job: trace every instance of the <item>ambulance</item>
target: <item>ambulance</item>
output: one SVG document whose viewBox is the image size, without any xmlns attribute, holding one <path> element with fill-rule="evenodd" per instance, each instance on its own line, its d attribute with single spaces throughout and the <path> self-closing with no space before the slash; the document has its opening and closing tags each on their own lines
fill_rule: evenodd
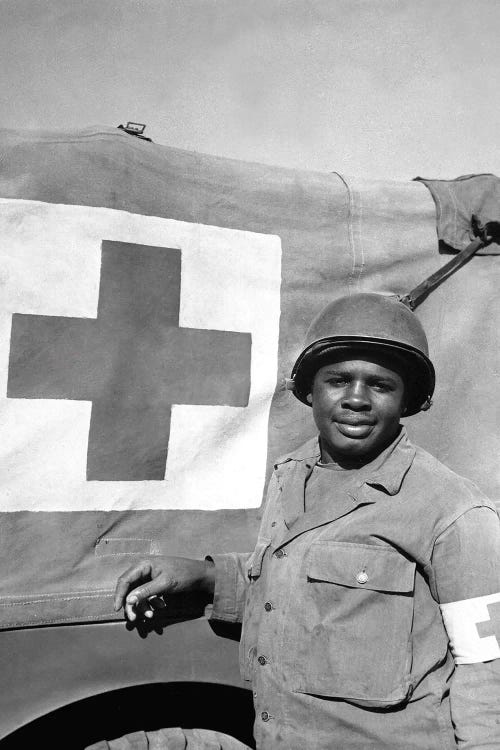
<svg viewBox="0 0 500 750">
<path fill-rule="evenodd" d="M 432 407 L 408 421 L 410 437 L 456 471 L 476 482 L 493 501 L 500 501 L 500 257 L 495 227 L 500 219 L 500 179 L 488 174 L 438 180 L 435 175 L 406 181 L 369 181 L 335 172 L 312 172 L 231 160 L 159 145 L 125 128 L 102 127 L 63 132 L 0 131 L 0 665 L 0 748 L 40 747 L 82 749 L 98 740 L 161 727 L 214 728 L 252 745 L 252 695 L 238 673 L 238 628 L 214 626 L 196 597 L 170 597 L 161 624 L 133 627 L 112 606 L 116 578 L 133 562 L 146 556 L 168 554 L 202 558 L 207 554 L 254 549 L 266 485 L 276 457 L 296 447 L 315 433 L 312 416 L 288 389 L 291 370 L 312 317 L 334 298 L 363 290 L 398 296 L 414 307 L 427 332 L 438 379 Z"/>
</svg>

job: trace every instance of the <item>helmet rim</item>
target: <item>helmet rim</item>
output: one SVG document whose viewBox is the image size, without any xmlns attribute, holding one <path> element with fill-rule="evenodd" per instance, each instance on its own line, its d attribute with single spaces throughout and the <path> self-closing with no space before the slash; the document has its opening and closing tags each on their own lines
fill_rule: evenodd
<svg viewBox="0 0 500 750">
<path fill-rule="evenodd" d="M 376 350 L 384 350 L 389 353 L 396 351 L 417 367 L 417 377 L 413 380 L 411 392 L 406 409 L 405 416 L 411 416 L 429 407 L 435 386 L 435 369 L 430 359 L 423 351 L 404 342 L 370 336 L 356 335 L 335 335 L 322 338 L 312 342 L 301 353 L 294 364 L 291 375 L 294 384 L 293 393 L 303 404 L 311 406 L 307 398 L 311 391 L 310 385 L 318 369 L 322 366 L 319 362 L 327 352 L 345 346 L 353 348 L 359 347 Z M 423 378 L 421 389 L 414 387 Z M 319 366 L 313 370 L 315 360 Z"/>
</svg>

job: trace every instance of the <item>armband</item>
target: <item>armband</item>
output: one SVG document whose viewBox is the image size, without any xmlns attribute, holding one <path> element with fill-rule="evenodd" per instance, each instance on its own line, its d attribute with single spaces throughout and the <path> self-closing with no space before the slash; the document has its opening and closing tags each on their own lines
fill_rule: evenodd
<svg viewBox="0 0 500 750">
<path fill-rule="evenodd" d="M 456 664 L 468 664 L 488 661 L 500 658 L 500 593 L 446 603 L 440 605 L 444 623 L 449 639 L 452 653 Z"/>
</svg>

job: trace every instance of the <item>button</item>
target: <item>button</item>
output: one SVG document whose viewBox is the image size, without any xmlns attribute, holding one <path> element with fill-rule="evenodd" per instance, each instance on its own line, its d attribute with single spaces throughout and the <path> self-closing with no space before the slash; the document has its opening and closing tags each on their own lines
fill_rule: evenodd
<svg viewBox="0 0 500 750">
<path fill-rule="evenodd" d="M 271 718 L 269 713 L 267 711 L 263 711 L 262 713 L 261 711 L 261 717 L 262 721 L 267 722 Z"/>
<path fill-rule="evenodd" d="M 363 570 L 357 574 L 356 579 L 359 584 L 364 584 L 368 581 L 368 577 L 367 572 Z"/>
<path fill-rule="evenodd" d="M 266 665 L 268 662 L 267 658 L 264 656 L 262 655 L 258 657 L 258 661 L 261 666 Z"/>
<path fill-rule="evenodd" d="M 280 559 L 286 556 L 286 551 L 281 548 L 280 548 L 274 552 L 275 556 Z"/>
<path fill-rule="evenodd" d="M 267 602 L 264 604 L 264 608 L 266 612 L 270 612 L 273 608 L 273 606 L 271 602 Z"/>
</svg>

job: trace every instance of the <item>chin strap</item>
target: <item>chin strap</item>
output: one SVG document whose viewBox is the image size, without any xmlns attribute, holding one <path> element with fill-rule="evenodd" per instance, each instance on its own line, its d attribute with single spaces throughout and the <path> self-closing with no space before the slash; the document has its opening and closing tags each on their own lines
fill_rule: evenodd
<svg viewBox="0 0 500 750">
<path fill-rule="evenodd" d="M 476 252 L 482 248 L 493 242 L 500 242 L 500 222 L 489 222 L 481 227 L 474 216 L 472 218 L 472 225 L 474 232 L 477 236 L 465 249 L 461 251 L 451 260 L 405 295 L 398 295 L 399 301 L 406 305 L 412 311 L 437 287 L 471 259 Z"/>
</svg>

